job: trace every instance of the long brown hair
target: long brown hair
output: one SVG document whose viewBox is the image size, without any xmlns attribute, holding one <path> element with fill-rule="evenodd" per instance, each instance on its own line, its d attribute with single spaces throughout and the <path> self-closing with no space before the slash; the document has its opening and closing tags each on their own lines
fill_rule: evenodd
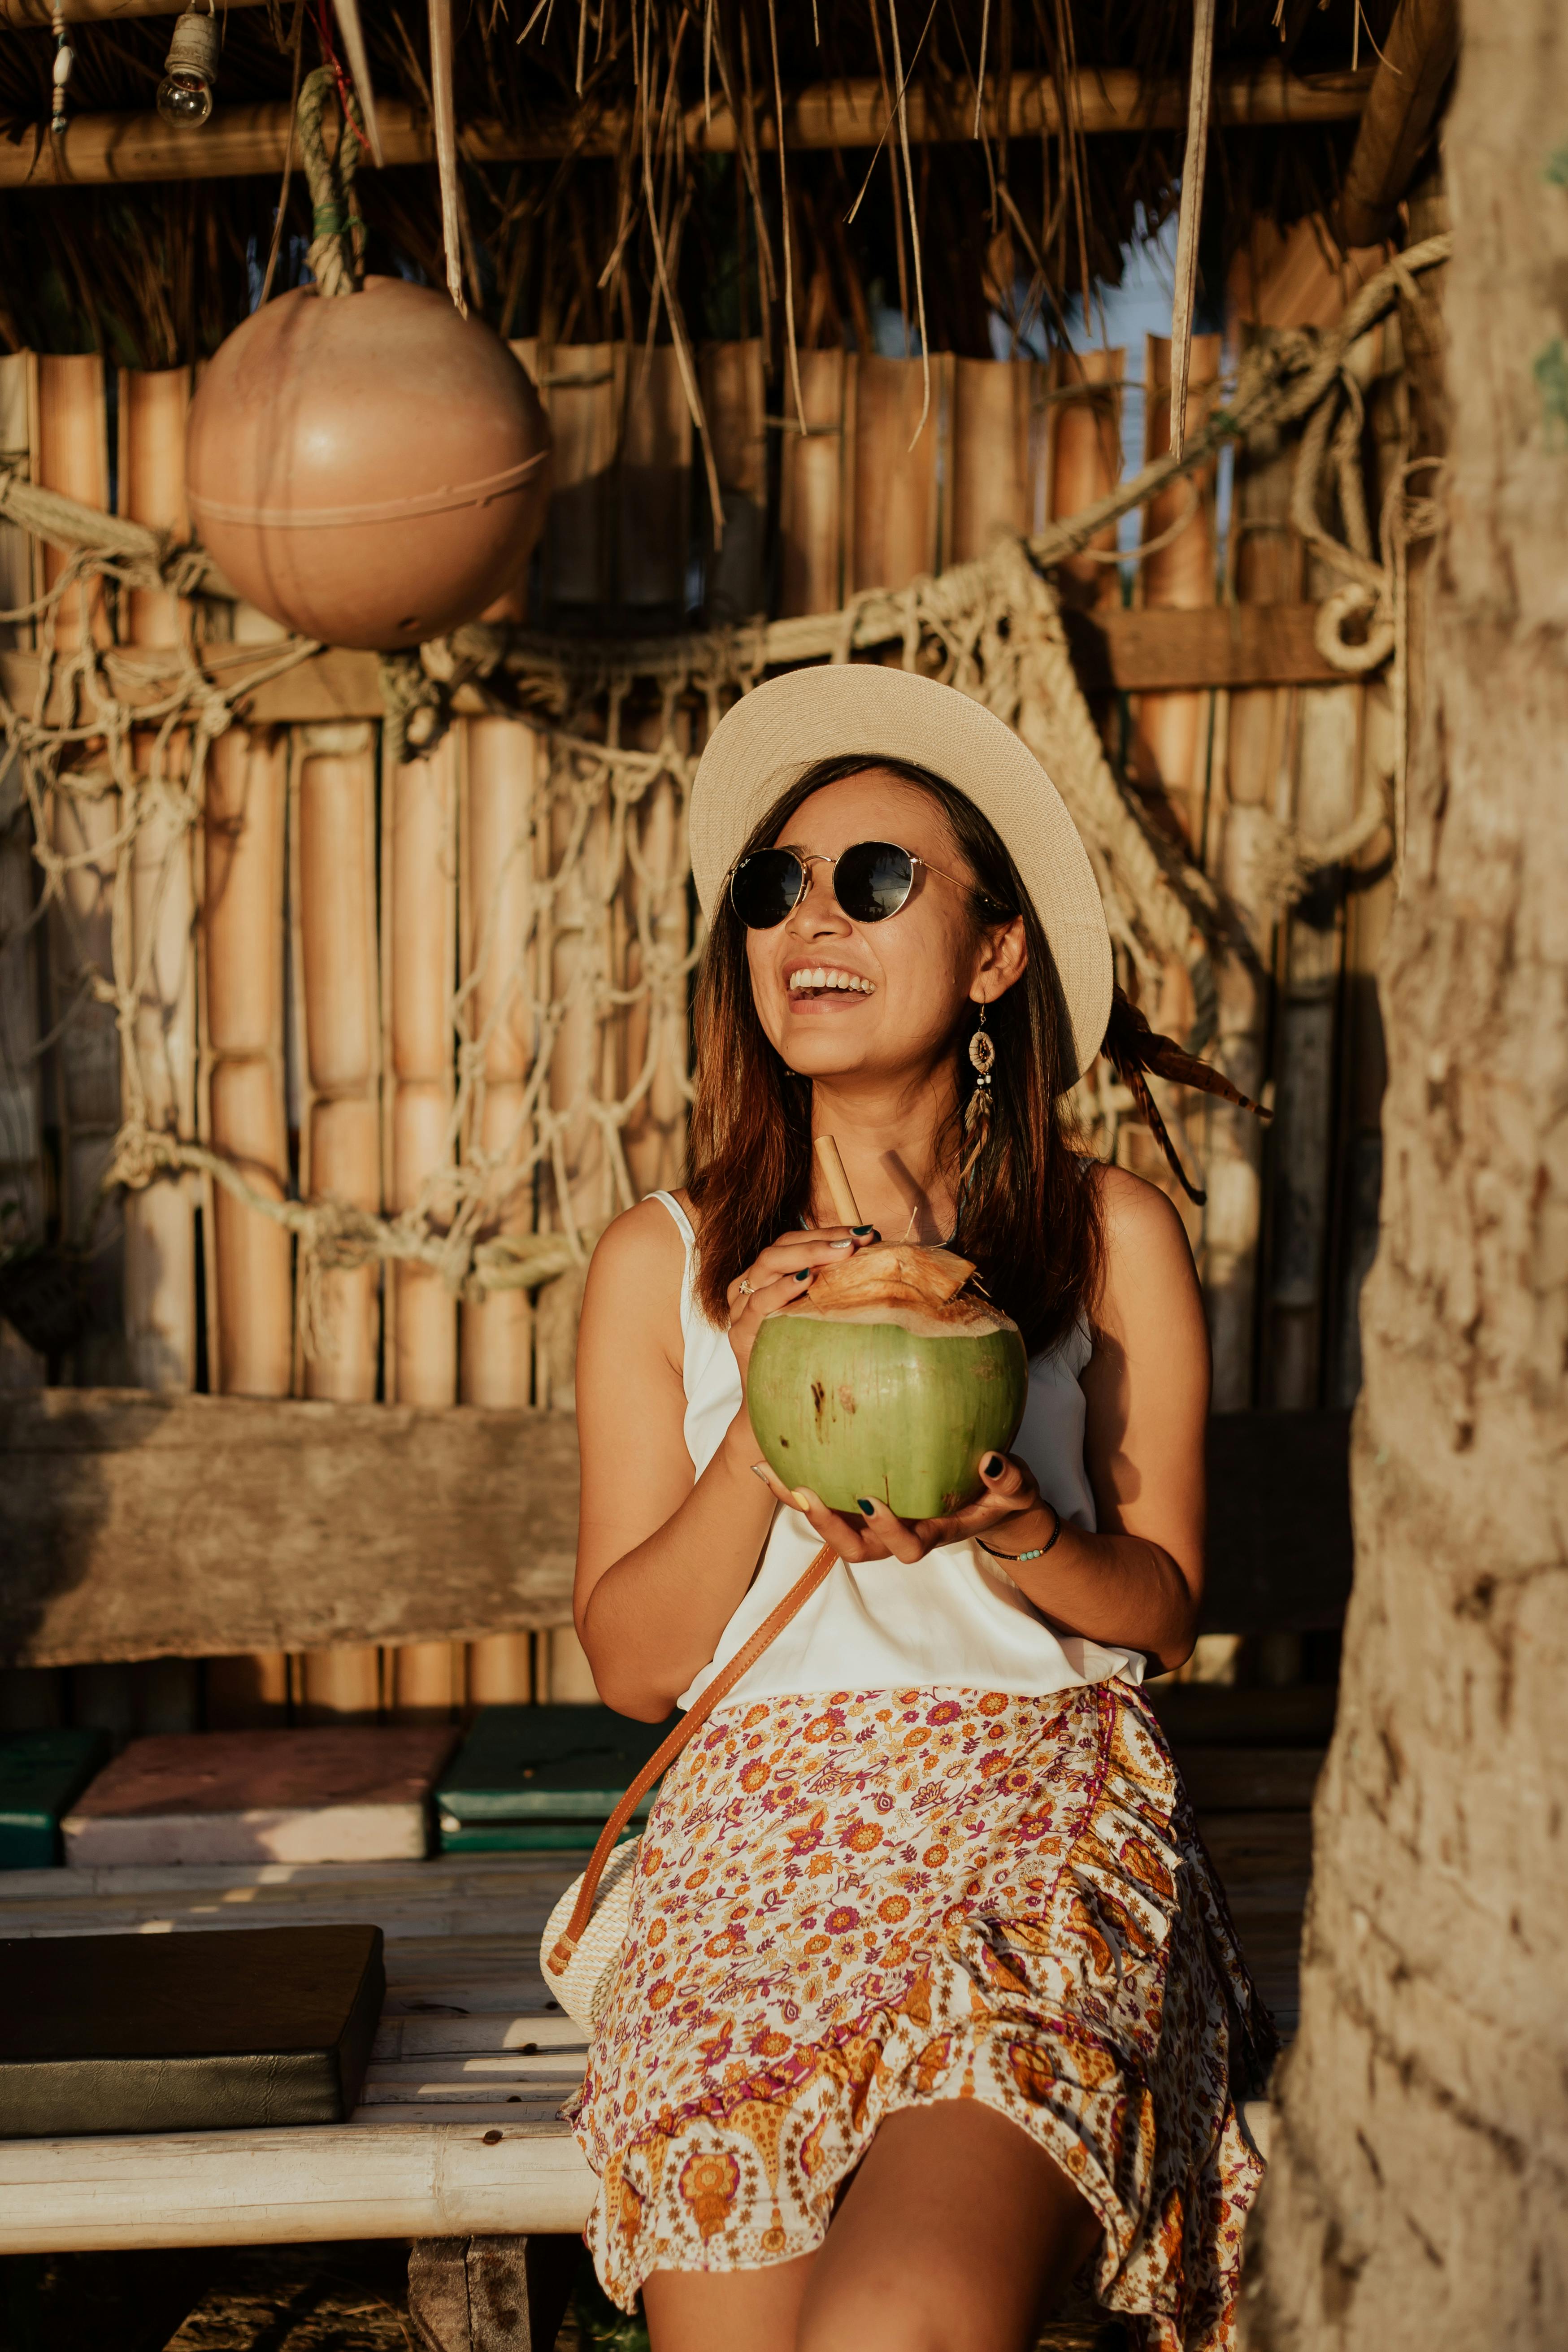
<svg viewBox="0 0 1568 2352">
<path fill-rule="evenodd" d="M 1020 980 L 986 1011 L 995 1051 L 989 1129 L 960 1192 L 953 1246 L 975 1263 L 992 1299 L 1017 1322 L 1031 1355 L 1061 1339 L 1096 1294 L 1103 1247 L 1100 1182 L 1071 1123 L 1064 1092 L 1072 1068 L 1059 985 L 1042 927 L 1001 837 L 959 789 L 911 764 L 860 753 L 818 762 L 778 800 L 753 829 L 742 855 L 770 845 L 799 806 L 823 786 L 874 767 L 915 786 L 936 803 L 975 882 L 969 905 L 977 930 L 1023 917 L 1028 960 Z M 697 1213 L 701 1244 L 697 1286 L 702 1310 L 718 1325 L 727 1321 L 727 1286 L 780 1232 L 796 1227 L 808 1212 L 811 1186 L 811 1087 L 790 1072 L 761 1027 L 752 993 L 744 930 L 725 890 L 717 905 L 694 996 L 695 1066 L 687 1190 Z M 974 1076 L 961 1041 L 955 1041 L 963 1110 Z M 960 1133 L 940 1139 L 958 1167 Z"/>
</svg>

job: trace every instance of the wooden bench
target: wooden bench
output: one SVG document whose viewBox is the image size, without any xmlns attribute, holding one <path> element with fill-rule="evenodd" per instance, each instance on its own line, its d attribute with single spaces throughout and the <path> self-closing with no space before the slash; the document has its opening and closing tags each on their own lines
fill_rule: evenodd
<svg viewBox="0 0 1568 2352">
<path fill-rule="evenodd" d="M 411 2293 L 421 2306 L 426 2340 L 448 2352 L 481 2352 L 475 2281 L 502 2265 L 531 2314 L 531 2336 L 508 2336 L 509 2345 L 552 2342 L 575 2248 L 593 2196 L 593 2176 L 558 2112 L 583 2075 L 584 2037 L 549 1998 L 534 1961 L 547 1912 L 586 1856 L 475 1856 L 407 1864 L 9 1873 L 0 1882 L 0 1934 L 49 1937 L 366 1919 L 384 1928 L 388 1994 L 360 2107 L 342 2126 L 0 2142 L 0 2253 L 411 2238 Z"/>
</svg>

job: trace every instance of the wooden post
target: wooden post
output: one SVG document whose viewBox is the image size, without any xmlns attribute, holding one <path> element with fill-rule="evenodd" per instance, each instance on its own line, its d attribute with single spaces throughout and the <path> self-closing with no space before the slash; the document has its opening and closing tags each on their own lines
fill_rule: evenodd
<svg viewBox="0 0 1568 2352">
<path fill-rule="evenodd" d="M 372 730 L 357 725 L 300 729 L 297 737 L 291 816 L 295 989 L 302 1050 L 301 1192 L 376 1210 L 381 1203 L 380 1070 L 374 867 L 375 775 Z M 321 1273 L 302 1256 L 299 1272 L 305 1312 L 313 1320 L 313 1351 L 301 1353 L 305 1394 L 344 1401 L 374 1399 L 377 1385 L 380 1285 L 376 1266 Z M 310 1654 L 303 1661 L 300 1696 L 306 1719 L 374 1716 L 381 1701 L 378 1652 L 366 1646 Z"/>
<path fill-rule="evenodd" d="M 851 535 L 855 472 L 857 358 L 839 350 L 803 352 L 798 356 L 806 431 L 804 436 L 791 425 L 782 428 L 779 533 L 781 545 L 780 615 L 786 616 L 837 610 L 844 601 L 846 552 Z"/>
<path fill-rule="evenodd" d="M 1044 525 L 1043 427 L 1046 412 L 1040 399 L 1045 371 L 1037 362 L 1023 359 L 1001 362 L 958 358 L 953 364 L 952 451 L 952 538 L 945 560 L 951 564 L 982 558 L 990 552 L 999 538 L 1026 535 Z"/>
<path fill-rule="evenodd" d="M 525 1088 L 533 1052 L 533 1000 L 538 964 L 530 932 L 535 919 L 533 827 L 540 809 L 539 785 L 547 758 L 545 740 L 519 720 L 489 718 L 463 722 L 467 743 L 463 804 L 460 928 L 462 974 L 468 989 L 460 1027 L 465 1039 L 487 1036 L 477 1129 L 471 1140 L 486 1150 L 525 1156 L 531 1139 L 525 1114 Z M 461 1380 L 464 1402 L 525 1408 L 532 1397 L 532 1307 L 528 1291 L 509 1288 L 461 1309 Z M 468 1644 L 467 1668 L 468 1696 L 476 1704 L 526 1701 L 533 1696 L 531 1636 L 517 1633 L 494 1634 Z M 533 1222 L 532 1184 L 522 1183 L 502 1208 L 501 1231 L 529 1231 Z"/>
<path fill-rule="evenodd" d="M 131 951 L 134 970 L 143 972 L 135 1035 L 151 1125 L 190 1137 L 195 1132 L 196 1045 L 193 844 L 176 809 L 157 807 L 132 844 Z M 138 1385 L 190 1389 L 195 1385 L 196 1349 L 195 1181 L 183 1177 L 160 1180 L 130 1196 L 126 1204 L 126 1316 L 132 1370 Z M 184 492 L 184 423 L 191 391 L 188 369 L 149 374 L 120 373 L 119 504 L 129 518 L 182 534 L 188 528 Z M 127 600 L 127 635 L 133 645 L 178 643 L 182 621 L 176 598 L 158 591 L 132 591 Z M 189 738 L 182 733 L 172 740 L 164 755 L 172 772 L 189 762 Z M 140 730 L 133 740 L 137 767 L 147 772 L 154 756 L 154 739 Z"/>
<path fill-rule="evenodd" d="M 416 2239 L 409 2252 L 409 2317 L 423 2352 L 552 2352 L 563 2319 L 582 2252 L 577 2237 L 534 2235 L 526 2236 Z"/>
<path fill-rule="evenodd" d="M 429 1187 L 454 1158 L 450 1124 L 454 1081 L 451 1001 L 457 976 L 458 772 L 461 731 L 454 727 L 429 757 L 390 767 L 384 779 L 383 803 L 383 976 L 386 1080 L 384 1105 L 390 1208 L 402 1213 L 428 1198 L 437 1218 L 450 1217 L 452 1200 Z M 457 1398 L 457 1303 L 433 1269 L 400 1265 L 392 1269 L 386 1295 L 386 1395 L 389 1401 L 425 1405 L 451 1404 Z M 388 1650 L 391 1702 L 397 1720 L 447 1719 L 462 1700 L 462 1645 L 429 1642 Z"/>
<path fill-rule="evenodd" d="M 864 355 L 858 363 L 853 531 L 849 541 L 849 585 L 855 590 L 879 587 L 898 590 L 917 577 L 941 569 L 951 528 L 952 465 L 947 461 L 952 425 L 953 361 L 948 353 L 931 355 L 930 414 L 918 440 L 914 439 L 924 395 L 921 362 Z"/>
<path fill-rule="evenodd" d="M 760 339 L 706 346 L 700 356 L 700 383 L 723 504 L 724 537 L 721 551 L 705 550 L 708 571 L 705 606 L 710 621 L 735 623 L 761 614 L 765 602 L 767 478 L 764 348 Z"/>
</svg>

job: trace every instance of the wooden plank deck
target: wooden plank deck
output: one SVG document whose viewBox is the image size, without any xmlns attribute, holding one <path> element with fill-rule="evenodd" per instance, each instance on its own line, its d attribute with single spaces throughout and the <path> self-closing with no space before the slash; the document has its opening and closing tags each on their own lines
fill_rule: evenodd
<svg viewBox="0 0 1568 2352">
<path fill-rule="evenodd" d="M 0 1877 L 0 1934 L 44 1937 L 369 1920 L 384 1929 L 388 1994 L 359 2107 L 346 2125 L 290 2129 L 0 2142 L 0 2253 L 579 2231 L 589 2209 L 593 2178 L 558 2112 L 582 2077 L 584 2037 L 552 2000 L 537 1968 L 538 1940 L 552 1905 L 586 1854 L 448 1856 L 423 1863 L 22 1871 Z M 1310 1799 L 1321 1750 L 1189 1748 L 1181 1759 L 1261 1992 L 1288 2036 L 1296 2025 L 1298 1951 L 1310 1864 Z M 1247 2123 L 1263 2144 L 1268 2109 L 1249 2107 Z"/>
</svg>

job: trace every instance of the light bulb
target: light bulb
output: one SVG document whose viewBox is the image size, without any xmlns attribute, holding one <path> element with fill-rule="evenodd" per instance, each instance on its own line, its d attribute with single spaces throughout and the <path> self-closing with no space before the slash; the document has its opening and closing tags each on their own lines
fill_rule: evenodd
<svg viewBox="0 0 1568 2352">
<path fill-rule="evenodd" d="M 155 101 L 158 112 L 164 121 L 175 126 L 196 127 L 207 121 L 213 108 L 213 86 L 218 65 L 219 28 L 215 14 L 201 15 L 193 9 L 176 20 L 166 58 L 164 77 L 158 86 Z"/>
<path fill-rule="evenodd" d="M 166 75 L 159 84 L 156 94 L 156 108 L 163 119 L 174 125 L 197 126 L 206 121 L 212 112 L 213 101 L 210 83 L 204 77 L 189 72 Z"/>
</svg>

